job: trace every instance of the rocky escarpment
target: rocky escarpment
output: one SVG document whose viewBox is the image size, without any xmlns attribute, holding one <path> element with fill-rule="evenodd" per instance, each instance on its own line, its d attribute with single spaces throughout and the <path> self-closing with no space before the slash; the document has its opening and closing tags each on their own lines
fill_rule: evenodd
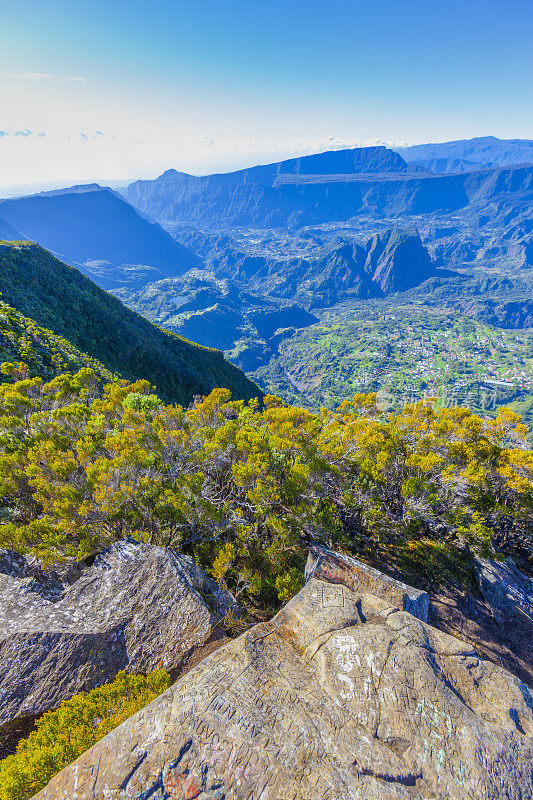
<svg viewBox="0 0 533 800">
<path fill-rule="evenodd" d="M 408 165 L 397 153 L 379 147 L 330 152 L 224 174 L 197 177 L 169 170 L 154 180 L 133 182 L 123 193 L 135 207 L 164 223 L 185 223 L 199 227 L 217 229 L 245 226 L 259 228 L 287 227 L 291 229 L 360 217 L 382 218 L 408 215 L 456 212 L 469 206 L 519 194 L 531 201 L 531 165 L 522 166 L 511 163 L 486 169 L 484 160 L 475 165 L 475 171 L 437 174 L 415 165 Z"/>
<path fill-rule="evenodd" d="M 435 275 L 436 270 L 428 251 L 422 242 L 416 230 L 391 228 L 369 238 L 365 244 L 345 240 L 340 237 L 316 256 L 283 260 L 262 256 L 251 256 L 229 244 L 225 238 L 221 236 L 220 247 L 214 246 L 209 255 L 208 265 L 218 278 L 230 279 L 238 284 L 245 284 L 250 290 L 276 297 L 297 299 L 308 307 L 325 307 L 348 297 L 373 298 L 414 287 Z"/>
<path fill-rule="evenodd" d="M 277 193 L 269 191 L 280 177 L 315 175 L 327 175 L 332 176 L 370 174 L 401 174 L 413 171 L 397 153 L 383 146 L 376 146 L 332 151 L 295 158 L 269 164 L 255 166 L 232 172 L 200 176 L 196 176 L 170 169 L 155 179 L 135 181 L 125 189 L 124 194 L 133 205 L 159 219 L 176 220 L 181 219 L 188 202 L 192 216 L 189 220 L 183 219 L 189 222 L 210 205 L 205 199 L 210 195 L 215 208 L 225 199 L 248 202 L 253 198 L 257 198 L 269 213 L 276 215 L 275 203 L 269 202 Z M 236 206 L 231 212 L 233 216 L 250 212 L 249 208 L 238 210 Z M 256 192 L 250 187 L 262 187 Z"/>
<path fill-rule="evenodd" d="M 427 596 L 373 572 L 368 574 L 355 562 L 351 576 L 348 562 L 321 552 L 311 553 L 308 583 L 272 621 L 260 624 L 211 655 L 146 708 L 128 720 L 53 779 L 37 800 L 193 799 L 208 800 L 420 800 L 524 800 L 532 795 L 533 721 L 531 693 L 525 685 L 504 670 L 479 659 L 470 646 L 428 625 L 414 613 L 427 614 Z"/>
<path fill-rule="evenodd" d="M 177 669 L 194 648 L 204 645 L 214 631 L 217 603 L 223 613 L 231 597 L 217 593 L 217 584 L 210 579 L 187 557 L 169 550 L 125 539 L 101 553 L 92 566 L 81 570 L 71 586 L 57 578 L 34 573 L 22 557 L 3 552 L 0 562 L 0 725 L 36 715 L 57 707 L 63 700 L 111 680 L 123 669 L 133 673 L 146 672 L 159 668 Z M 198 591 L 212 594 L 210 609 Z"/>
<path fill-rule="evenodd" d="M 416 145 L 409 147 L 395 149 L 407 163 L 415 165 L 438 172 L 466 172 L 482 168 L 497 166 L 506 166 L 533 162 L 533 140 L 501 140 L 496 137 L 478 137 L 468 140 L 461 140 L 439 143 Z"/>
</svg>

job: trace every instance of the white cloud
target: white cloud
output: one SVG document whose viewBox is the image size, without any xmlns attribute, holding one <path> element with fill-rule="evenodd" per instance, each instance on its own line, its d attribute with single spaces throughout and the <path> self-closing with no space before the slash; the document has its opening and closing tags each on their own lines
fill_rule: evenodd
<svg viewBox="0 0 533 800">
<path fill-rule="evenodd" d="M 208 174 L 233 170 L 334 149 L 381 144 L 391 146 L 393 141 L 333 136 L 292 138 L 231 136 L 226 132 L 219 135 L 207 135 L 198 131 L 184 132 L 177 127 L 157 131 L 148 127 L 129 125 L 93 128 L 88 125 L 73 125 L 72 120 L 50 119 L 44 133 L 37 125 L 39 121 L 26 118 L 26 128 L 21 118 L 18 125 L 5 126 L 3 138 L 0 130 L 0 153 L 5 163 L 0 178 L 0 197 L 12 192 L 12 187 L 33 184 L 32 192 L 51 184 L 66 185 L 95 181 L 106 183 L 112 180 L 129 180 L 155 177 L 171 167 L 194 174 Z"/>
<path fill-rule="evenodd" d="M 381 146 L 392 148 L 407 146 L 407 143 L 376 138 L 363 139 L 355 138 L 346 139 L 335 137 L 312 137 L 306 138 L 278 140 L 259 139 L 255 138 L 242 140 L 236 143 L 239 152 L 247 154 L 258 152 L 265 154 L 271 153 L 276 157 L 293 157 L 328 151 L 362 147 Z"/>
<path fill-rule="evenodd" d="M 47 73 L 24 72 L 22 73 L 13 73 L 3 74 L 2 77 L 10 79 L 34 81 L 68 81 L 85 82 L 88 80 L 84 77 L 74 76 L 60 76 Z"/>
<path fill-rule="evenodd" d="M 21 137 L 25 139 L 31 138 L 42 139 L 48 135 L 44 132 L 32 131 L 28 129 L 21 129 L 17 130 L 0 130 L 0 139 L 4 138 L 9 139 L 17 139 Z"/>
</svg>

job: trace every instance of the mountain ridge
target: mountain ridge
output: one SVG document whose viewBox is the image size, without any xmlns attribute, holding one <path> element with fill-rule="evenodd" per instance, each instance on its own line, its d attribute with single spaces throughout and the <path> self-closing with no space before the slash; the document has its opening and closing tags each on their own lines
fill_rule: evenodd
<svg viewBox="0 0 533 800">
<path fill-rule="evenodd" d="M 508 139 L 502 140 L 492 136 L 460 140 L 456 140 L 440 143 L 421 144 L 403 148 L 393 148 L 410 164 L 425 169 L 441 172 L 463 172 L 474 171 L 481 168 L 486 168 L 524 164 L 533 162 L 533 140 L 521 139 Z"/>
<path fill-rule="evenodd" d="M 164 224 L 184 223 L 210 229 L 223 229 L 238 227 L 295 229 L 310 225 L 368 217 L 378 219 L 383 217 L 452 212 L 467 208 L 480 201 L 488 202 L 509 191 L 526 193 L 529 198 L 533 195 L 533 165 L 511 165 L 459 173 L 437 174 L 428 171 L 364 172 L 345 174 L 334 173 L 269 172 L 264 179 L 252 169 L 247 171 L 248 179 L 243 179 L 244 171 L 223 175 L 198 177 L 167 173 L 152 181 L 141 181 L 131 184 L 123 193 L 137 209 Z M 248 177 L 254 174 L 258 177 L 253 183 Z"/>
<path fill-rule="evenodd" d="M 5 302 L 41 326 L 66 339 L 75 347 L 102 362 L 108 369 L 129 379 L 145 378 L 155 385 L 162 398 L 167 401 L 188 404 L 198 395 L 205 395 L 218 386 L 229 388 L 238 400 L 261 396 L 261 392 L 242 372 L 224 359 L 220 351 L 202 347 L 161 329 L 122 305 L 120 301 L 103 290 L 73 267 L 59 261 L 40 246 L 30 242 L 0 243 L 0 291 Z"/>
<path fill-rule="evenodd" d="M 200 266 L 197 257 L 174 239 L 155 222 L 147 220 L 113 190 L 94 184 L 71 187 L 19 198 L 0 201 L 0 217 L 22 234 L 22 238 L 35 241 L 77 267 L 104 288 L 127 284 L 135 284 L 181 274 L 192 267 Z"/>
</svg>

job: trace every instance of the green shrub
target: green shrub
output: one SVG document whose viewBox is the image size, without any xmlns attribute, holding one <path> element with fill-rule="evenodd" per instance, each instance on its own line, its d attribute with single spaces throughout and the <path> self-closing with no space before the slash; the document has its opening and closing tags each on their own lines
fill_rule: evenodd
<svg viewBox="0 0 533 800">
<path fill-rule="evenodd" d="M 0 546 L 36 556 L 45 566 L 71 556 L 81 560 L 129 534 L 144 541 L 176 548 L 190 555 L 254 613 L 274 613 L 299 587 L 295 575 L 301 574 L 311 539 L 374 562 L 377 544 L 392 543 L 398 553 L 404 543 L 426 538 L 448 547 L 468 545 L 484 553 L 492 543 L 512 556 L 514 543 L 527 537 L 533 523 L 533 453 L 526 448 L 528 430 L 514 412 L 501 408 L 495 420 L 485 420 L 465 408 L 437 409 L 421 402 L 392 413 L 379 411 L 375 394 L 356 395 L 333 412 L 317 414 L 283 404 L 278 398 L 266 396 L 261 410 L 257 402 L 232 401 L 228 389 L 218 389 L 188 409 L 159 402 L 148 382 L 112 381 L 102 388 L 94 371 L 85 368 L 75 373 L 63 373 L 49 382 L 27 377 L 0 385 Z"/>
<path fill-rule="evenodd" d="M 28 737 L 19 743 L 16 753 L 0 762 L 0 800 L 27 800 L 43 788 L 61 770 L 138 710 L 145 706 L 171 685 L 169 675 L 162 669 L 145 676 L 127 674 L 122 670 L 113 682 L 102 686 L 87 693 L 83 692 L 62 703 L 57 710 L 44 714 L 37 722 L 36 728 Z"/>
</svg>

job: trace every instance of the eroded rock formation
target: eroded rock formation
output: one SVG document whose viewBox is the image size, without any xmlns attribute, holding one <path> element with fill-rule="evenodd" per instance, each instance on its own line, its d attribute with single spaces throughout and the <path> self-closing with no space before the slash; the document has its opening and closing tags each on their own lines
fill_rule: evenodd
<svg viewBox="0 0 533 800">
<path fill-rule="evenodd" d="M 258 625 L 208 657 L 151 704 L 124 723 L 56 777 L 35 797 L 39 800 L 186 800 L 397 800 L 401 798 L 443 800 L 523 800 L 533 795 L 532 765 L 533 699 L 526 686 L 504 670 L 478 658 L 469 646 L 432 627 L 384 597 L 353 591 L 343 584 L 312 578 L 273 620 Z"/>
<path fill-rule="evenodd" d="M 65 699 L 113 679 L 119 670 L 147 672 L 157 668 L 176 669 L 192 649 L 205 643 L 213 631 L 214 616 L 196 589 L 208 593 L 216 584 L 197 568 L 191 560 L 170 550 L 125 539 L 100 554 L 92 566 L 82 571 L 81 576 L 70 586 L 43 575 L 32 575 L 25 561 L 20 556 L 4 553 L 0 561 L 0 711 L 0 725 L 20 717 L 31 717 L 56 707 Z M 225 598 L 213 598 L 215 603 Z"/>
<path fill-rule="evenodd" d="M 429 595 L 425 591 L 417 589 L 390 577 L 354 558 L 328 549 L 314 543 L 310 548 L 305 569 L 306 580 L 313 577 L 332 583 L 345 585 L 354 592 L 370 594 L 387 601 L 393 606 L 401 610 L 406 611 L 424 622 L 428 622 L 428 614 L 430 603 Z"/>
</svg>

